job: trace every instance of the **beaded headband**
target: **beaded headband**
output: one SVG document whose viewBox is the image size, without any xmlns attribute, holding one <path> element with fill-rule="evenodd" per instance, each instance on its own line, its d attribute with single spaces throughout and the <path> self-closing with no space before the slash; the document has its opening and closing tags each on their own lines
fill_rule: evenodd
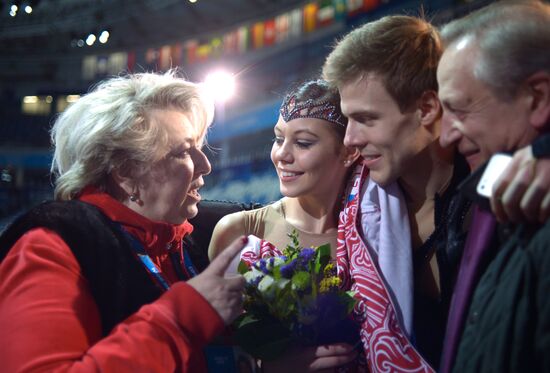
<svg viewBox="0 0 550 373">
<path fill-rule="evenodd" d="M 343 127 L 347 127 L 347 118 L 338 112 L 337 106 L 327 101 L 316 101 L 312 99 L 309 99 L 304 102 L 297 104 L 295 95 L 287 95 L 282 104 L 280 109 L 280 113 L 283 119 L 287 122 L 299 118 L 313 118 L 325 120 Z"/>
</svg>

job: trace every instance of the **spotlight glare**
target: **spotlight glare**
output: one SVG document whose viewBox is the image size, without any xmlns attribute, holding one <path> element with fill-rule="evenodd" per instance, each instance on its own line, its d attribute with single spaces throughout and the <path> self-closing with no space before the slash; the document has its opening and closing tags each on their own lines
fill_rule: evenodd
<svg viewBox="0 0 550 373">
<path fill-rule="evenodd" d="M 196 0 L 189 0 L 190 3 L 195 3 L 198 1 Z"/>
<path fill-rule="evenodd" d="M 11 5 L 10 10 L 13 12 L 17 12 L 18 8 L 18 6 L 14 4 L 15 5 Z"/>
<path fill-rule="evenodd" d="M 96 40 L 96 36 L 94 34 L 90 34 L 90 36 L 89 34 L 86 40 L 86 44 L 89 46 L 93 45 L 94 44 Z"/>
<path fill-rule="evenodd" d="M 33 10 L 31 6 L 29 5 L 27 5 L 24 10 L 26 10 L 24 11 L 28 14 L 32 13 Z"/>
<path fill-rule="evenodd" d="M 108 40 L 110 35 L 108 31 L 104 30 L 105 31 L 102 31 L 99 37 L 99 42 L 103 44 L 105 44 Z"/>
<path fill-rule="evenodd" d="M 234 75 L 223 71 L 217 71 L 211 73 L 207 75 L 204 82 L 205 86 L 206 93 L 215 100 L 223 102 L 227 101 L 231 97 L 232 97 L 235 91 L 235 80 Z"/>
</svg>

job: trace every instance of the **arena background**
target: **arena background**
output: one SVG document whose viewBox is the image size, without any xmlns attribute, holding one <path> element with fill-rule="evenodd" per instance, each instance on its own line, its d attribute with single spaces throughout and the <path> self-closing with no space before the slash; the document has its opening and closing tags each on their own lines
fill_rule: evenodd
<svg viewBox="0 0 550 373">
<path fill-rule="evenodd" d="M 301 81 L 318 76 L 324 59 L 337 39 L 357 26 L 388 14 L 423 15 L 438 25 L 491 2 L 480 0 L 401 1 L 395 0 L 329 0 L 307 1 L 285 0 L 126 0 L 3 0 L 0 9 L 0 227 L 18 213 L 43 200 L 52 198 L 52 183 L 49 176 L 51 153 L 48 131 L 56 115 L 101 79 L 126 72 L 161 71 L 177 66 L 191 81 L 202 81 L 208 72 L 220 69 L 233 73 L 236 79 L 236 92 L 232 98 L 217 106 L 215 122 L 208 136 L 208 154 L 214 170 L 205 178 L 206 186 L 201 190 L 202 198 L 266 203 L 280 197 L 278 183 L 269 155 L 279 104 L 286 90 Z"/>
</svg>

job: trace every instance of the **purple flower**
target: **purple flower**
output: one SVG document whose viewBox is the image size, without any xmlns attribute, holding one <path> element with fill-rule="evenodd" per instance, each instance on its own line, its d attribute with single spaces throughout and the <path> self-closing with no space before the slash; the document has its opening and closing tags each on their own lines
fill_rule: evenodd
<svg viewBox="0 0 550 373">
<path fill-rule="evenodd" d="M 301 270 L 308 271 L 310 261 L 313 259 L 316 253 L 316 250 L 312 248 L 303 248 L 298 255 L 299 269 Z"/>
<path fill-rule="evenodd" d="M 250 286 L 251 286 L 255 288 L 257 288 L 258 285 L 262 279 L 262 277 L 258 276 L 256 277 L 251 281 Z"/>
<path fill-rule="evenodd" d="M 268 268 L 267 267 L 267 263 L 266 259 L 263 259 L 263 258 L 254 264 L 257 269 L 261 271 L 265 274 L 268 274 L 269 272 Z"/>
<path fill-rule="evenodd" d="M 289 263 L 281 266 L 280 268 L 280 272 L 282 277 L 290 279 L 293 275 L 296 268 L 297 262 L 298 261 L 294 260 Z"/>
<path fill-rule="evenodd" d="M 312 248 L 303 248 L 299 254 L 299 257 L 302 262 L 305 263 L 309 262 L 314 256 L 316 251 Z"/>
</svg>

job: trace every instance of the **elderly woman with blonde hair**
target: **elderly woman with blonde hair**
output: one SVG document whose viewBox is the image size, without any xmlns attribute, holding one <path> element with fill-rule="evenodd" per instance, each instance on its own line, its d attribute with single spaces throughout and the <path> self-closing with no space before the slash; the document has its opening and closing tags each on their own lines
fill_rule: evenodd
<svg viewBox="0 0 550 373">
<path fill-rule="evenodd" d="M 170 72 L 164 75 L 148 73 L 113 78 L 103 82 L 60 115 L 51 130 L 54 147 L 52 173 L 55 178 L 55 201 L 45 202 L 19 217 L 0 237 L 0 359 L 4 371 L 64 370 L 134 372 L 205 371 L 204 346 L 241 312 L 243 277 L 225 278 L 222 273 L 247 240 L 240 237 L 200 275 L 195 269 L 181 240 L 194 229 L 187 220 L 196 215 L 204 175 L 210 172 L 210 164 L 202 150 L 207 129 L 212 121 L 213 106 L 201 93 L 200 87 Z"/>
</svg>

